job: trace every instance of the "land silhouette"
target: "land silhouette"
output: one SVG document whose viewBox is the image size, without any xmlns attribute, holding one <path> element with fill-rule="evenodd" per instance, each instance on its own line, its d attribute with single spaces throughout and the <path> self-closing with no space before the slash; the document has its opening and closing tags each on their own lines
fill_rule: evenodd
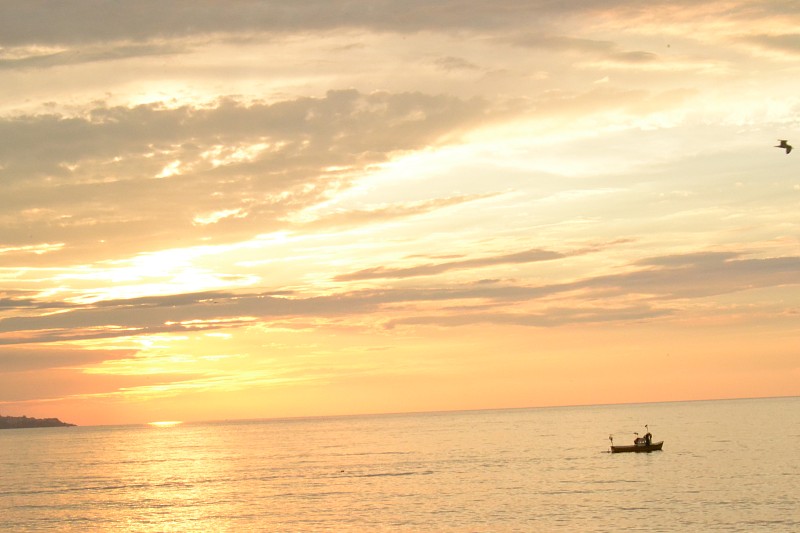
<svg viewBox="0 0 800 533">
<path fill-rule="evenodd" d="M 0 415 L 0 429 L 15 429 L 32 428 L 55 427 L 65 427 L 74 426 L 76 425 L 60 421 L 58 418 L 47 418 L 41 419 L 24 416 L 4 416 Z"/>
</svg>

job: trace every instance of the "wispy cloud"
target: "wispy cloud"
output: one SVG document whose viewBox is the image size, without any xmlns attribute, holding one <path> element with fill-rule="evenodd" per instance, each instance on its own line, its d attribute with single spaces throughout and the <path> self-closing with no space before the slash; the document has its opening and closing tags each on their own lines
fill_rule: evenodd
<svg viewBox="0 0 800 533">
<path fill-rule="evenodd" d="M 282 226 L 286 218 L 326 199 L 328 193 L 342 189 L 354 174 L 374 164 L 387 161 L 395 153 L 432 146 L 457 137 L 486 116 L 486 102 L 420 94 L 361 93 L 349 90 L 328 92 L 324 98 L 302 98 L 273 103 L 246 104 L 228 98 L 204 107 L 166 108 L 156 104 L 131 107 L 95 107 L 82 116 L 26 115 L 0 119 L 0 136 L 8 140 L 0 145 L 0 177 L 15 192 L 0 199 L 0 218 L 8 221 L 0 229 L 0 242 L 10 249 L 25 246 L 31 234 L 41 241 L 66 243 L 64 248 L 50 253 L 90 253 L 98 239 L 114 242 L 117 249 L 149 235 L 148 247 L 161 243 L 207 239 L 209 226 L 194 223 L 208 212 L 236 212 L 236 216 L 218 220 L 213 235 L 221 240 L 251 237 L 255 226 L 259 233 Z M 328 172 L 331 167 L 351 168 L 346 174 Z"/>
<path fill-rule="evenodd" d="M 49 369 L 78 368 L 118 358 L 124 358 L 132 356 L 134 351 L 112 350 L 86 350 L 78 348 L 55 347 L 49 346 L 45 348 L 39 347 L 28 348 L 24 347 L 0 347 L 0 372 L 6 375 L 13 372 L 39 371 Z"/>
<path fill-rule="evenodd" d="M 793 55 L 800 54 L 800 33 L 792 33 L 790 34 L 758 34 L 741 37 L 741 41 L 753 44 L 761 47 L 765 49 L 788 53 Z"/>
<path fill-rule="evenodd" d="M 152 56 L 161 56 L 179 54 L 188 51 L 185 47 L 172 44 L 129 43 L 110 46 L 93 46 L 76 49 L 64 49 L 56 51 L 21 48 L 0 56 L 0 70 L 21 69 L 40 69 L 99 62 L 119 61 L 129 58 L 138 58 Z"/>
<path fill-rule="evenodd" d="M 376 0 L 368 9 L 339 0 L 290 3 L 275 1 L 238 1 L 236 7 L 208 4 L 199 9 L 194 1 L 178 0 L 166 4 L 152 0 L 144 0 L 132 5 L 101 0 L 67 3 L 46 0 L 41 2 L 11 3 L 5 7 L 3 20 L 0 24 L 0 44 L 19 45 L 34 42 L 78 44 L 120 40 L 141 41 L 151 39 L 178 38 L 197 35 L 264 33 L 287 33 L 355 28 L 370 29 L 376 31 L 413 32 L 424 30 L 454 30 L 459 29 L 486 30 L 528 25 L 545 14 L 562 15 L 576 12 L 597 10 L 635 4 L 629 1 L 605 2 L 597 1 L 583 2 L 579 5 L 513 0 L 498 5 L 477 0 L 465 2 L 456 0 L 410 1 L 400 6 L 392 0 Z M 107 13 L 105 17 L 93 16 L 97 10 Z"/>
<path fill-rule="evenodd" d="M 460 284 L 435 288 L 418 287 L 360 290 L 313 297 L 298 295 L 277 296 L 267 293 L 243 293 L 211 292 L 113 301 L 77 307 L 63 313 L 0 319 L 0 344 L 35 343 L 234 328 L 294 317 L 315 317 L 324 318 L 363 315 L 400 304 L 473 300 L 484 300 L 490 305 L 481 313 L 451 314 L 444 307 L 435 319 L 413 317 L 392 319 L 391 324 L 423 323 L 458 324 L 489 322 L 538 326 L 600 321 L 620 321 L 673 315 L 668 303 L 688 298 L 699 298 L 751 289 L 800 285 L 800 257 L 749 259 L 729 253 L 704 253 L 656 257 L 641 261 L 627 268 L 627 272 L 536 286 L 505 283 Z M 480 268 L 505 263 L 523 263 L 554 260 L 565 256 L 549 251 L 529 250 L 504 256 L 448 262 L 427 267 L 358 273 L 358 279 L 391 276 L 400 278 L 443 273 L 450 269 Z M 498 309 L 512 302 L 528 302 L 588 290 L 592 300 L 606 300 L 609 305 L 597 309 L 557 306 L 532 314 L 498 313 Z M 617 298 L 631 295 L 662 302 L 659 309 L 646 305 L 611 304 Z"/>
<path fill-rule="evenodd" d="M 479 268 L 502 264 L 527 263 L 559 259 L 566 256 L 562 253 L 546 250 L 535 249 L 516 253 L 497 256 L 444 262 L 436 264 L 427 264 L 410 267 L 396 268 L 376 267 L 338 276 L 334 279 L 338 281 L 348 281 L 385 278 L 401 278 L 436 275 L 453 270 Z"/>
<path fill-rule="evenodd" d="M 438 316 L 421 316 L 396 319 L 387 322 L 386 327 L 390 329 L 400 326 L 429 326 L 452 327 L 480 325 L 507 325 L 531 327 L 554 327 L 570 325 L 622 322 L 629 323 L 666 317 L 673 315 L 674 311 L 667 309 L 656 309 L 650 306 L 631 306 L 623 307 L 567 308 L 548 308 L 545 312 L 531 313 L 504 313 L 500 312 L 451 314 Z"/>
<path fill-rule="evenodd" d="M 659 58 L 655 53 L 646 51 L 630 51 L 622 50 L 616 43 L 609 41 L 572 37 L 560 35 L 549 36 L 538 34 L 522 34 L 508 38 L 509 42 L 515 45 L 551 53 L 556 52 L 574 52 L 587 57 L 592 57 L 627 63 L 637 64 L 651 61 L 655 61 Z"/>
<path fill-rule="evenodd" d="M 327 212 L 322 214 L 306 213 L 301 213 L 296 217 L 291 217 L 290 220 L 303 227 L 312 228 L 333 228 L 363 224 L 374 222 L 394 220 L 433 212 L 445 208 L 464 204 L 480 200 L 495 195 L 461 195 L 453 197 L 439 198 L 418 202 L 399 202 L 388 205 L 382 205 L 361 209 L 340 209 L 333 212 Z"/>
</svg>

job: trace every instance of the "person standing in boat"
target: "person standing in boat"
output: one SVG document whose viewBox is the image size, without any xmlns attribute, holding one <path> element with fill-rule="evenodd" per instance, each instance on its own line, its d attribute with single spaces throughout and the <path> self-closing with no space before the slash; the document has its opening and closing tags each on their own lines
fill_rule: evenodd
<svg viewBox="0 0 800 533">
<path fill-rule="evenodd" d="M 650 446 L 652 441 L 652 436 L 650 432 L 648 431 L 645 435 L 644 437 L 646 446 Z"/>
</svg>

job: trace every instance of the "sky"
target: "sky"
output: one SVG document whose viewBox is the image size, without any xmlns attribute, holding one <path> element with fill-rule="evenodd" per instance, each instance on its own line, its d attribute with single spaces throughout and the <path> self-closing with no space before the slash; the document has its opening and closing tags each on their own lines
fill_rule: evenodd
<svg viewBox="0 0 800 533">
<path fill-rule="evenodd" d="M 1 0 L 0 22 L 0 414 L 58 418 L 82 425 L 639 402 L 798 395 L 800 390 L 800 154 L 774 147 L 781 138 L 800 143 L 800 4 L 783 0 L 637 1 L 462 0 L 136 1 L 78 0 L 74 2 Z"/>
</svg>

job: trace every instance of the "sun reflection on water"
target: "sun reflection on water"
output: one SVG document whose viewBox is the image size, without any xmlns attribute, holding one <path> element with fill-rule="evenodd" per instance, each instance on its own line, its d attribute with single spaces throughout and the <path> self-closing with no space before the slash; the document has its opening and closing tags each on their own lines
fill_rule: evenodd
<svg viewBox="0 0 800 533">
<path fill-rule="evenodd" d="M 180 421 L 156 421 L 152 422 L 149 422 L 148 425 L 156 427 L 171 427 L 182 424 L 184 422 Z"/>
</svg>

